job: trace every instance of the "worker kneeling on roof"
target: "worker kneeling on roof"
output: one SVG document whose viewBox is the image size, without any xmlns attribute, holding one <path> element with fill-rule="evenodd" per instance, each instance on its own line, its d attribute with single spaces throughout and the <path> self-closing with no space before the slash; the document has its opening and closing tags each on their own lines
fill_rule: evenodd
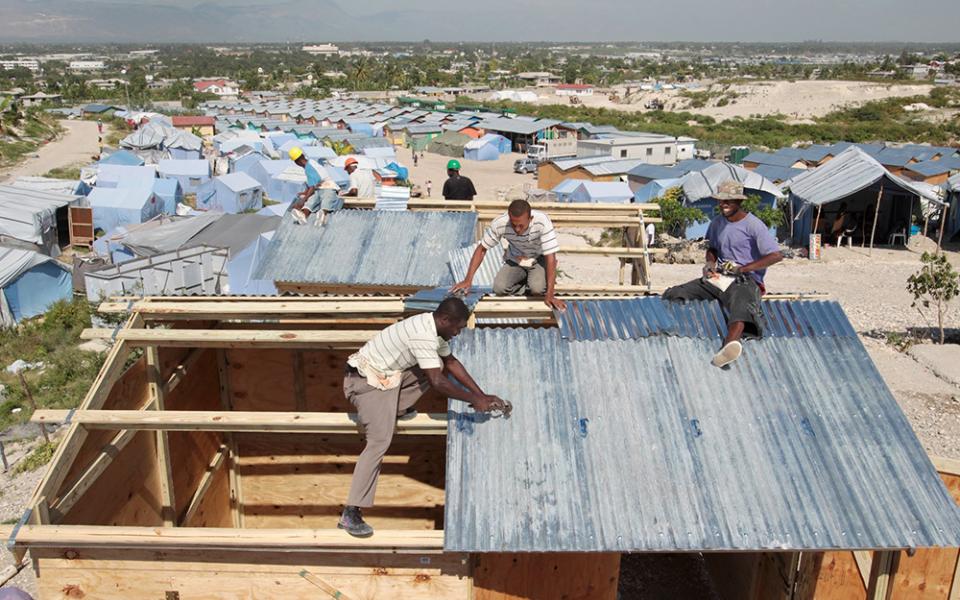
<svg viewBox="0 0 960 600">
<path fill-rule="evenodd" d="M 465 279 L 451 288 L 452 292 L 467 293 L 471 289 L 474 275 L 481 265 L 488 250 L 501 247 L 501 241 L 505 239 L 507 243 L 504 259 L 505 264 L 496 275 L 493 285 L 493 292 L 497 295 L 518 295 L 527 294 L 544 297 L 544 301 L 549 307 L 564 311 L 565 303 L 555 297 L 558 243 L 556 231 L 549 217 L 543 212 L 532 209 L 526 200 L 515 200 L 509 206 L 507 212 L 495 218 L 485 232 L 470 261 Z"/>
<path fill-rule="evenodd" d="M 301 148 L 295 147 L 289 151 L 289 157 L 299 166 L 304 169 L 306 177 L 306 189 L 297 195 L 297 199 L 291 206 L 291 213 L 298 224 L 305 224 L 312 214 L 319 212 L 315 222 L 319 226 L 324 225 L 329 214 L 343 208 L 343 202 L 338 195 L 339 187 L 330 179 L 323 181 L 319 173 L 308 161 Z"/>
<path fill-rule="evenodd" d="M 706 234 L 708 245 L 702 278 L 667 289 L 662 296 L 669 301 L 718 300 L 728 314 L 728 331 L 721 348 L 712 359 L 712 365 L 723 367 L 737 360 L 742 352 L 741 337 L 761 338 L 763 333 L 763 316 L 760 295 L 765 292 L 763 281 L 768 267 L 781 261 L 783 256 L 775 239 L 760 219 L 742 209 L 741 204 L 746 198 L 742 184 L 729 180 L 719 185 L 715 197 L 721 214 L 711 221 Z"/>
<path fill-rule="evenodd" d="M 374 530 L 363 520 L 361 509 L 373 505 L 382 460 L 391 444 L 397 419 L 410 419 L 416 416 L 413 406 L 428 388 L 432 388 L 444 396 L 468 402 L 478 412 L 494 410 L 509 411 L 509 405 L 499 397 L 484 393 L 460 362 L 452 355 L 449 340 L 458 335 L 465 326 L 469 317 L 469 310 L 460 298 L 446 298 L 433 313 L 422 313 L 385 328 L 348 359 L 343 384 L 345 396 L 357 409 L 360 433 L 365 437 L 365 446 L 357 461 L 346 505 L 339 522 L 338 527 L 357 537 L 371 536 Z M 448 375 L 460 383 L 460 387 L 449 380 Z"/>
</svg>

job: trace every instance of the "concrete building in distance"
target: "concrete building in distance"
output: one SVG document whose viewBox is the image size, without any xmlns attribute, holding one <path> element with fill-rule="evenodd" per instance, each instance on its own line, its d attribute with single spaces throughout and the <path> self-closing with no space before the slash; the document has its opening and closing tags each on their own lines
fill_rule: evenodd
<svg viewBox="0 0 960 600">
<path fill-rule="evenodd" d="M 580 140 L 578 144 L 577 155 L 582 158 L 599 157 L 607 157 L 615 159 L 639 159 L 649 164 L 662 165 L 673 165 L 678 159 L 678 148 L 677 139 L 671 136 L 655 134 L 641 134 L 639 135 L 622 136 L 585 140 Z"/>
<path fill-rule="evenodd" d="M 558 84 L 561 82 L 561 78 L 553 73 L 547 72 L 521 72 L 516 75 L 516 79 L 520 79 L 525 81 L 531 85 L 539 87 L 545 87 Z"/>
<path fill-rule="evenodd" d="M 62 103 L 62 96 L 59 94 L 47 94 L 43 92 L 39 92 L 31 95 L 25 95 L 20 97 L 20 101 L 23 107 L 28 108 L 34 106 L 39 106 L 45 104 L 52 106 L 60 106 Z"/>
<path fill-rule="evenodd" d="M 0 60 L 0 67 L 4 70 L 12 70 L 18 68 L 25 68 L 35 73 L 40 70 L 40 64 L 38 60 L 34 58 L 20 57 L 10 59 Z"/>
<path fill-rule="evenodd" d="M 105 62 L 101 60 L 75 60 L 68 63 L 68 70 L 75 73 L 100 71 L 106 68 Z"/>
<path fill-rule="evenodd" d="M 222 99 L 238 99 L 240 92 L 239 85 L 229 80 L 220 78 L 222 79 L 199 80 L 194 82 L 193 86 L 196 91 L 202 93 L 209 93 L 217 96 Z"/>
<path fill-rule="evenodd" d="M 329 44 L 324 44 L 306 45 L 302 46 L 302 51 L 303 51 L 315 56 L 334 55 L 338 55 L 340 51 L 336 45 L 327 43 Z"/>
<path fill-rule="evenodd" d="M 201 136 L 214 135 L 214 130 L 215 118 L 212 116 L 173 116 L 171 119 L 172 124 L 175 128 L 191 132 L 195 129 L 199 131 Z"/>
</svg>

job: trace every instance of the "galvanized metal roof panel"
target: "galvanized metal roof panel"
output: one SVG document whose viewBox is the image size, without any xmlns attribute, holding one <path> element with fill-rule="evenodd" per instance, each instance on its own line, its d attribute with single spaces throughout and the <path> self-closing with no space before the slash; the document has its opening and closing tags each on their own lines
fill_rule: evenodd
<svg viewBox="0 0 960 600">
<path fill-rule="evenodd" d="M 960 513 L 859 340 L 854 337 L 770 337 L 746 344 L 744 356 L 728 370 L 713 369 L 707 362 L 718 346 L 716 338 L 661 336 L 626 341 L 565 342 L 556 329 L 476 329 L 463 332 L 455 341 L 455 353 L 483 388 L 514 402 L 510 419 L 490 419 L 453 400 L 447 442 L 445 549 L 449 551 L 732 551 L 900 548 L 960 545 Z M 504 373 L 505 359 L 514 371 Z"/>
<path fill-rule="evenodd" d="M 453 284 L 447 263 L 449 252 L 473 241 L 477 213 L 431 211 L 409 212 L 344 210 L 332 214 L 325 227 L 297 225 L 288 213 L 283 220 L 254 275 L 255 279 L 281 282 L 432 287 Z"/>
</svg>

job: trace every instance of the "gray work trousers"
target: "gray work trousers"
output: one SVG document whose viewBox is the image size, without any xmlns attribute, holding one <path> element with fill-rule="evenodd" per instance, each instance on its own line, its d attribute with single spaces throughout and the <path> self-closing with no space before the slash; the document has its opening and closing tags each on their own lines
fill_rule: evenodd
<svg viewBox="0 0 960 600">
<path fill-rule="evenodd" d="M 545 295 L 547 287 L 545 265 L 545 258 L 541 255 L 532 267 L 523 267 L 508 259 L 496 276 L 493 285 L 493 293 L 498 296 L 511 295 L 522 295 L 526 294 L 538 296 Z"/>
<path fill-rule="evenodd" d="M 377 483 L 383 458 L 391 443 L 395 428 L 397 417 L 415 404 L 430 386 L 423 373 L 418 367 L 405 371 L 400 386 L 389 390 L 381 390 L 368 384 L 365 377 L 349 367 L 344 376 L 343 386 L 345 397 L 356 407 L 358 414 L 358 428 L 365 439 L 365 446 L 356 463 L 347 502 L 347 506 L 368 507 L 373 506 Z"/>
</svg>

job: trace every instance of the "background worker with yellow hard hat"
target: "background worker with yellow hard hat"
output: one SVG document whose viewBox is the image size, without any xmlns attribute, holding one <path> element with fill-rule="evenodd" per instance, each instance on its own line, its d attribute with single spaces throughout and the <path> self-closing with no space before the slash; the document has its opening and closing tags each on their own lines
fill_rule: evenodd
<svg viewBox="0 0 960 600">
<path fill-rule="evenodd" d="M 344 167 L 348 174 L 350 179 L 349 188 L 344 195 L 364 199 L 371 199 L 375 198 L 375 181 L 373 175 L 370 170 L 359 168 L 359 162 L 356 158 L 351 156 L 346 159 Z"/>
<path fill-rule="evenodd" d="M 289 150 L 289 156 L 292 161 L 300 167 L 304 169 L 306 176 L 306 189 L 298 194 L 291 208 L 291 214 L 298 223 L 305 224 L 310 214 L 315 211 L 317 202 L 311 202 L 314 198 L 322 182 L 322 178 L 317 171 L 308 161 L 300 147 L 294 147 Z"/>
</svg>

